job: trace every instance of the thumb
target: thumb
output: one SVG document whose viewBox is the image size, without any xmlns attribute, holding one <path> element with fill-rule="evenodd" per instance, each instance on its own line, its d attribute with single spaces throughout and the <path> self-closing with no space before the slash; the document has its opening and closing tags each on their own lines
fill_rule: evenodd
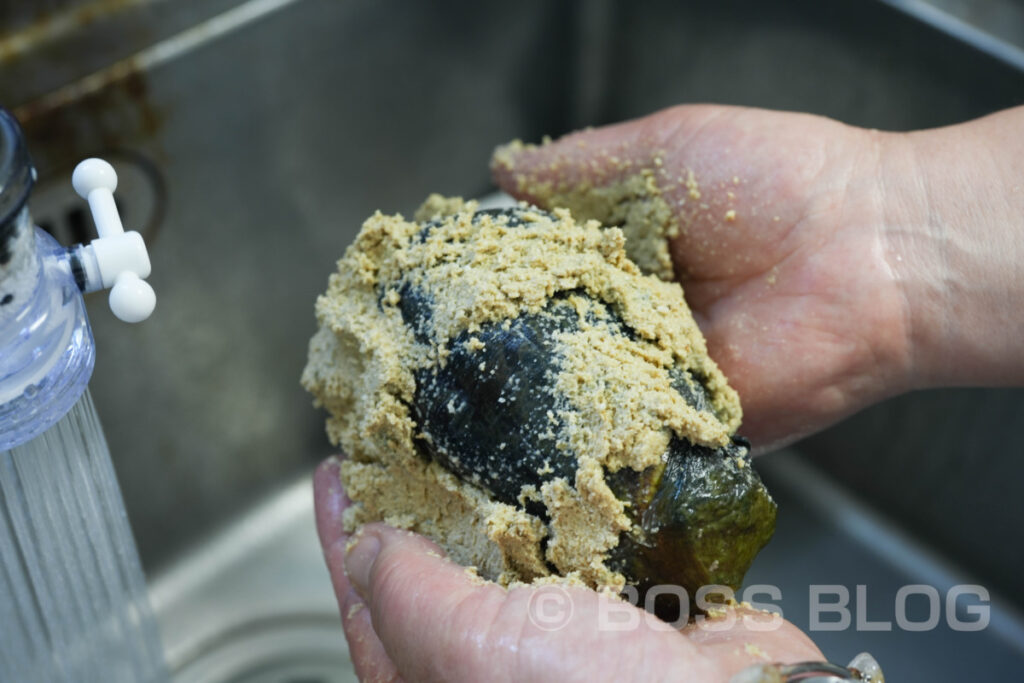
<svg viewBox="0 0 1024 683">
<path fill-rule="evenodd" d="M 551 201 L 555 196 L 575 189 L 599 187 L 653 165 L 650 149 L 656 146 L 657 127 L 651 116 L 628 122 L 570 133 L 555 141 L 547 139 L 541 145 L 525 144 L 518 140 L 498 147 L 492 156 L 491 167 L 493 179 L 500 188 L 516 197 L 544 207 L 552 206 Z"/>
</svg>

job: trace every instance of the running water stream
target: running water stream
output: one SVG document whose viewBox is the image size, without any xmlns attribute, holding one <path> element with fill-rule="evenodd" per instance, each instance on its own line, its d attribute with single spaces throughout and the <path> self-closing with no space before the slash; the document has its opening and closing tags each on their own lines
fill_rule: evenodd
<svg viewBox="0 0 1024 683">
<path fill-rule="evenodd" d="M 71 410 L 52 428 L 25 444 L 0 454 L 0 679 L 14 681 L 158 681 L 166 679 L 159 636 L 149 604 L 143 575 L 102 429 L 87 389 Z"/>
</svg>

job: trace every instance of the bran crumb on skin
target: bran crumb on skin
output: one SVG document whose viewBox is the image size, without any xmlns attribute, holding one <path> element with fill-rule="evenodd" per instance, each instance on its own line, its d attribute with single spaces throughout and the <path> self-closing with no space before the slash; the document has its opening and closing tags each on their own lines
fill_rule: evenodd
<svg viewBox="0 0 1024 683">
<path fill-rule="evenodd" d="M 744 646 L 744 650 L 746 654 L 761 660 L 764 661 L 771 661 L 771 657 L 761 648 L 757 645 L 753 643 L 747 642 Z"/>
</svg>

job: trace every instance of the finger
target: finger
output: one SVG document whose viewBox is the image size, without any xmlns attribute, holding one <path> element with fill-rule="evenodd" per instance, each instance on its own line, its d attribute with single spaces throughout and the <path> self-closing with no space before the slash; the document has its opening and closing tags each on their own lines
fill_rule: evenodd
<svg viewBox="0 0 1024 683">
<path fill-rule="evenodd" d="M 543 206 L 548 204 L 552 193 L 569 187 L 602 185 L 622 177 L 631 171 L 637 173 L 652 163 L 649 150 L 653 142 L 651 135 L 654 129 L 648 117 L 623 123 L 571 133 L 555 141 L 539 145 L 524 144 L 518 141 L 497 148 L 492 158 L 491 167 L 494 180 L 502 189 L 516 197 Z"/>
<path fill-rule="evenodd" d="M 521 587 L 505 590 L 494 584 L 482 585 L 479 579 L 443 557 L 434 544 L 421 537 L 377 524 L 365 526 L 345 561 L 353 587 L 369 605 L 374 627 L 389 656 L 407 680 L 524 680 L 533 677 L 572 680 L 616 679 L 657 680 L 676 667 L 676 680 L 722 681 L 719 665 L 702 656 L 697 646 L 636 608 L 620 603 L 614 607 L 627 610 L 628 630 L 602 627 L 602 614 L 615 599 L 582 588 L 553 586 L 539 588 Z M 556 609 L 567 615 L 565 623 L 537 621 L 535 609 L 549 607 L 554 599 Z M 545 590 L 551 599 L 539 604 L 535 598 Z"/>
<path fill-rule="evenodd" d="M 387 655 L 382 644 L 373 629 L 370 614 L 364 602 L 352 588 L 344 572 L 344 553 L 349 537 L 344 530 L 343 513 L 351 503 L 341 486 L 339 474 L 341 459 L 332 456 L 317 468 L 314 474 L 314 499 L 317 528 L 326 562 L 339 606 L 343 627 L 349 646 L 349 652 L 357 674 L 362 681 L 397 681 L 401 679 L 396 668 Z"/>
</svg>

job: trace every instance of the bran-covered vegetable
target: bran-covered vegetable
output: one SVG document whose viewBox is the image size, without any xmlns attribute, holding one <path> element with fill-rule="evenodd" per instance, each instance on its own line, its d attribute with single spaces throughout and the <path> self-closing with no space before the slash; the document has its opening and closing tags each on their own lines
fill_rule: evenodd
<svg viewBox="0 0 1024 683">
<path fill-rule="evenodd" d="M 417 221 L 377 214 L 367 220 L 316 305 L 319 330 L 312 340 L 303 383 L 329 413 L 328 435 L 348 456 L 341 469 L 343 483 L 354 504 L 346 514 L 350 528 L 377 519 L 430 536 L 460 562 L 501 583 L 565 580 L 613 590 L 669 583 L 694 591 L 703 584 L 738 585 L 753 557 L 772 534 L 776 507 L 751 466 L 747 444 L 733 435 L 742 418 L 738 398 L 712 360 L 677 284 L 643 275 L 625 255 L 623 233 L 591 222 L 579 225 L 564 209 L 549 213 L 530 207 L 479 212 L 475 204 L 433 196 L 417 214 Z"/>
</svg>

